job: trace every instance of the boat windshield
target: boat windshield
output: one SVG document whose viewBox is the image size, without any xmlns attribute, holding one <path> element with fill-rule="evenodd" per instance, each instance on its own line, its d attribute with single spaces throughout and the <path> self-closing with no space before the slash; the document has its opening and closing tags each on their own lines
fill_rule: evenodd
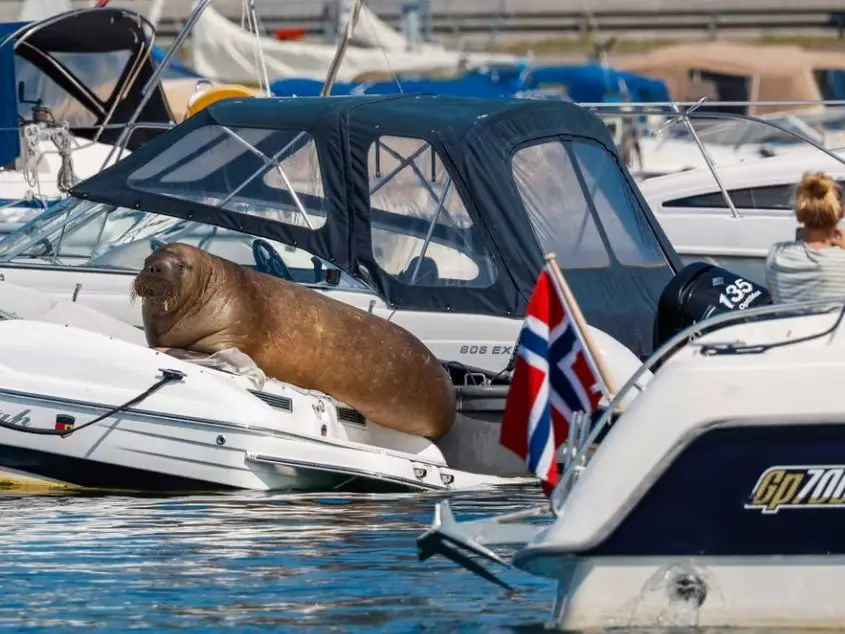
<svg viewBox="0 0 845 634">
<path fill-rule="evenodd" d="M 706 143 L 738 146 L 745 144 L 792 145 L 806 149 L 805 144 L 793 135 L 768 125 L 761 125 L 752 120 L 737 120 L 710 124 L 697 131 L 699 138 Z M 828 107 L 824 112 L 791 112 L 766 116 L 764 120 L 771 121 L 789 131 L 811 139 L 828 147 L 838 147 L 845 143 L 842 132 L 845 125 L 845 108 Z"/>
<path fill-rule="evenodd" d="M 579 139 L 563 142 L 557 138 L 519 148 L 512 157 L 513 178 L 526 210 L 531 229 L 544 252 L 554 252 L 559 265 L 565 269 L 622 267 L 664 269 L 668 262 L 630 187 L 623 177 L 614 156 L 597 143 Z"/>
<path fill-rule="evenodd" d="M 329 286 L 325 276 L 328 270 L 339 271 L 336 267 L 304 250 L 275 241 L 224 228 L 174 217 L 84 200 L 69 196 L 0 241 L 0 263 L 24 263 L 31 265 L 88 267 L 137 271 L 141 269 L 145 258 L 160 246 L 174 242 L 187 243 L 239 264 L 263 270 L 276 254 L 294 281 L 308 285 Z M 363 283 L 339 270 L 340 282 L 330 287 L 348 290 L 369 290 Z"/>
</svg>

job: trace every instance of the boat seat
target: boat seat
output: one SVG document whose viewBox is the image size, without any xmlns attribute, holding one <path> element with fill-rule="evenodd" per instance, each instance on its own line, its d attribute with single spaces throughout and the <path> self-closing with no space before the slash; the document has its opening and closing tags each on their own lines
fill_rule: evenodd
<svg viewBox="0 0 845 634">
<path fill-rule="evenodd" d="M 399 276 L 403 283 L 411 285 L 414 273 L 418 263 L 420 263 L 419 270 L 415 279 L 412 285 L 429 285 L 436 284 L 439 279 L 439 270 L 437 264 L 432 258 L 425 256 L 414 256 L 407 267 Z"/>
</svg>

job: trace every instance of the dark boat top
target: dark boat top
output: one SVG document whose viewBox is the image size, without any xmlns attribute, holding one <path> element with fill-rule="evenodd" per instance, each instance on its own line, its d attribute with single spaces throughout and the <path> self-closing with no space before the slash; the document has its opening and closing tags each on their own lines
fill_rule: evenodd
<svg viewBox="0 0 845 634">
<path fill-rule="evenodd" d="M 155 39 L 155 30 L 145 18 L 130 10 L 107 7 L 73 10 L 36 22 L 0 23 L 0 167 L 7 165 L 20 155 L 19 122 L 34 118 L 33 108 L 40 100 L 58 124 L 66 120 L 72 133 L 80 137 L 113 144 L 143 98 L 142 90 L 154 71 L 154 61 L 151 52 Z M 173 118 L 160 83 L 154 87 L 153 94 L 138 117 L 138 123 L 157 124 L 159 129 L 138 128 L 129 136 L 127 148 L 133 150 L 162 131 L 162 127 L 171 125 Z"/>
<path fill-rule="evenodd" d="M 327 260 L 372 287 L 395 308 L 522 317 L 546 252 L 554 252 L 588 321 L 643 356 L 651 352 L 653 323 L 659 294 L 681 264 L 624 165 L 601 118 L 574 104 L 556 101 L 509 99 L 495 100 L 408 94 L 404 95 L 297 98 L 228 99 L 216 103 L 144 145 L 112 167 L 78 185 L 71 193 L 80 198 L 216 225 L 297 246 Z"/>
</svg>

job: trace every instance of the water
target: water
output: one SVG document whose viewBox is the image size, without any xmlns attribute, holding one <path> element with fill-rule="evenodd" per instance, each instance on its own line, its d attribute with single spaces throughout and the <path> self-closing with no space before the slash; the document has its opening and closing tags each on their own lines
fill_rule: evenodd
<svg viewBox="0 0 845 634">
<path fill-rule="evenodd" d="M 83 630 L 124 631 L 128 629 L 214 631 L 236 627 L 237 631 L 318 632 L 539 632 L 553 605 L 554 584 L 515 570 L 505 570 L 500 576 L 518 590 L 513 595 L 437 556 L 423 563 L 416 561 L 415 538 L 428 527 L 437 495 L 346 496 L 250 494 L 161 497 L 50 495 L 0 495 L 0 512 L 4 527 L 0 541 L 0 630 L 29 632 Z M 537 488 L 527 487 L 482 494 L 452 496 L 451 502 L 458 520 L 477 518 L 537 503 L 541 499 Z"/>
</svg>

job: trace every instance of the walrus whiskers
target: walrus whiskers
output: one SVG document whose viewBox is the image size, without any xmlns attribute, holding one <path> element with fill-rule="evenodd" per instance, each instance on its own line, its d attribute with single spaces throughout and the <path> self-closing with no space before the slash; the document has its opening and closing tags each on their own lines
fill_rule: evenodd
<svg viewBox="0 0 845 634">
<path fill-rule="evenodd" d="M 167 310 L 168 302 L 172 300 L 172 296 L 177 293 L 175 285 L 171 282 L 153 277 L 148 274 L 142 273 L 135 278 L 130 288 L 129 294 L 132 304 L 139 297 L 164 303 L 164 309 Z"/>
</svg>

